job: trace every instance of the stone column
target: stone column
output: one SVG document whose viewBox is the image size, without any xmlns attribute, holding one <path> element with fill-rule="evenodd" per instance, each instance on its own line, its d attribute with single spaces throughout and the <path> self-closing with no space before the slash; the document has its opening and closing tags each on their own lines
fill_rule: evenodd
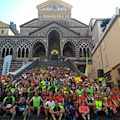
<svg viewBox="0 0 120 120">
<path fill-rule="evenodd" d="M 26 49 L 24 49 L 24 58 L 26 58 Z"/>
<path fill-rule="evenodd" d="M 7 48 L 5 48 L 4 58 L 5 57 L 6 57 L 7 52 Z"/>
<path fill-rule="evenodd" d="M 84 50 L 83 52 L 84 49 L 82 47 L 82 57 L 84 57 Z"/>
<path fill-rule="evenodd" d="M 91 58 L 91 49 L 89 49 L 89 54 L 90 56 L 89 57 Z"/>
<path fill-rule="evenodd" d="M 46 60 L 48 60 L 48 48 L 46 48 Z"/>
<path fill-rule="evenodd" d="M 79 48 L 77 46 L 76 51 L 76 56 L 75 54 L 76 58 L 79 58 Z"/>
<path fill-rule="evenodd" d="M 33 50 L 31 45 L 30 47 L 28 56 L 28 60 L 30 61 L 34 60 L 32 58 L 32 54 Z"/>
<path fill-rule="evenodd" d="M 63 47 L 61 47 L 61 59 L 63 56 Z"/>
<path fill-rule="evenodd" d="M 17 46 L 14 46 L 13 53 L 13 60 L 16 60 L 17 54 Z"/>
</svg>

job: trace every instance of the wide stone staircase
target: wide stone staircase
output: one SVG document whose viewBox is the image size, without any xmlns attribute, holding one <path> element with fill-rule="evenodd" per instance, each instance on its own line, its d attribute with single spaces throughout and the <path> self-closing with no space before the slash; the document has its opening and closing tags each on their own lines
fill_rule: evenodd
<svg viewBox="0 0 120 120">
<path fill-rule="evenodd" d="M 53 66 L 54 67 L 70 67 L 70 65 L 68 61 L 40 61 L 33 67 L 45 67 L 45 68 Z"/>
</svg>

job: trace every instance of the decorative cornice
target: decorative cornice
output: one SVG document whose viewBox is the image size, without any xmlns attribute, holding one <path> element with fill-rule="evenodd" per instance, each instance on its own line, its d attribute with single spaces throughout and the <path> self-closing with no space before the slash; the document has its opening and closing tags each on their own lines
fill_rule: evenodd
<svg viewBox="0 0 120 120">
<path fill-rule="evenodd" d="M 36 6 L 38 10 L 41 8 L 42 8 L 54 2 L 58 3 L 70 9 L 72 9 L 72 6 L 71 5 L 60 0 L 49 0 L 45 2 Z"/>
</svg>

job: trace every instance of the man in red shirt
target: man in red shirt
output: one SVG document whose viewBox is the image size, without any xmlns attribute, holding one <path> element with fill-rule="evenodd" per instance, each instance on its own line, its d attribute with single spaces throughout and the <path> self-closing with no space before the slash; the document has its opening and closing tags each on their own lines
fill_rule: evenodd
<svg viewBox="0 0 120 120">
<path fill-rule="evenodd" d="M 120 92 L 118 88 L 117 89 L 117 85 L 115 85 L 113 89 L 113 93 L 117 96 L 119 93 Z"/>
<path fill-rule="evenodd" d="M 59 104 L 64 105 L 64 101 L 61 90 L 58 94 L 59 95 L 55 98 L 57 98 L 59 102 Z"/>
<path fill-rule="evenodd" d="M 54 102 L 55 98 L 53 95 L 53 92 L 51 90 L 49 93 L 49 96 L 46 97 L 45 101 L 49 101 L 49 97 L 52 97 Z"/>
</svg>

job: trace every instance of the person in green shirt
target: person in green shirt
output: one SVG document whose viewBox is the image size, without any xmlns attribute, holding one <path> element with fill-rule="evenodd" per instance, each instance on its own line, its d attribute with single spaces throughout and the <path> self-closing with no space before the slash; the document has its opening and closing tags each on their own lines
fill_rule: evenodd
<svg viewBox="0 0 120 120">
<path fill-rule="evenodd" d="M 8 91 L 7 96 L 8 97 L 5 97 L 2 104 L 1 109 L 6 112 L 4 115 L 5 116 L 10 113 L 11 114 L 13 113 L 11 112 L 15 102 L 15 97 L 11 96 L 12 92 L 11 94 L 11 91 Z"/>
<path fill-rule="evenodd" d="M 98 95 L 97 94 L 95 102 L 97 113 L 98 114 L 103 115 L 103 111 L 106 115 L 106 120 L 109 120 L 107 116 L 108 116 L 109 112 L 108 114 L 108 110 L 105 104 L 101 99 L 100 101 L 100 96 Z M 98 115 L 96 119 L 99 120 Z"/>
<path fill-rule="evenodd" d="M 37 120 L 40 114 L 40 111 L 42 106 L 41 102 L 43 102 L 43 101 L 42 97 L 38 96 L 38 92 L 35 92 L 35 96 L 32 97 L 29 102 L 29 107 L 28 114 L 30 118 L 30 115 L 31 111 L 35 111 L 36 108 L 37 111 Z M 31 102 L 33 102 L 33 106 L 30 105 Z"/>
<path fill-rule="evenodd" d="M 64 107 L 58 104 L 58 99 L 55 99 L 55 105 L 50 108 L 49 112 L 50 112 L 53 119 L 54 120 L 61 120 L 63 116 L 63 114 L 65 111 Z"/>
<path fill-rule="evenodd" d="M 77 90 L 76 91 L 77 95 L 80 96 L 81 96 L 81 94 L 83 90 L 81 85 L 79 85 Z"/>
<path fill-rule="evenodd" d="M 89 83 L 88 86 L 86 90 L 86 94 L 89 92 L 91 95 L 92 97 L 94 95 L 94 91 L 92 87 L 91 89 L 91 85 Z"/>
</svg>

